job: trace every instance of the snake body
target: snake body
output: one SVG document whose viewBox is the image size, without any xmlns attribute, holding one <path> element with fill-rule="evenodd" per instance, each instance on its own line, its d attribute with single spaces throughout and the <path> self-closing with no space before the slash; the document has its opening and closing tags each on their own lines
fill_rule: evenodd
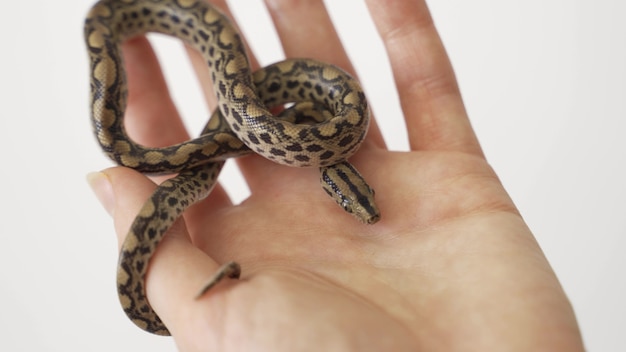
<svg viewBox="0 0 626 352">
<path fill-rule="evenodd" d="M 369 111 L 366 99 L 358 83 L 346 73 L 331 65 L 308 59 L 282 61 L 252 73 L 240 36 L 224 15 L 203 0 L 100 0 L 90 11 L 85 22 L 85 38 L 90 60 L 92 121 L 96 137 L 105 153 L 118 164 L 151 174 L 179 173 L 161 184 L 143 206 L 132 225 L 120 253 L 117 281 L 120 301 L 128 317 L 143 330 L 166 336 L 170 333 L 146 299 L 144 281 L 149 261 L 164 234 L 189 206 L 207 196 L 215 184 L 225 159 L 253 152 L 281 164 L 300 167 L 319 167 L 321 186 L 342 208 L 365 223 L 374 223 L 381 217 L 374 201 L 374 193 L 355 168 L 346 161 L 358 148 L 366 133 L 369 122 Z M 149 32 L 159 32 L 180 38 L 201 53 L 210 70 L 219 105 L 198 138 L 169 147 L 151 148 L 136 143 L 126 135 L 123 122 L 128 92 L 120 45 L 125 40 Z M 204 292 L 226 276 L 239 277 L 239 265 L 232 262 L 223 266 L 205 288 Z M 295 103 L 276 117 L 268 109 L 288 103 Z"/>
</svg>

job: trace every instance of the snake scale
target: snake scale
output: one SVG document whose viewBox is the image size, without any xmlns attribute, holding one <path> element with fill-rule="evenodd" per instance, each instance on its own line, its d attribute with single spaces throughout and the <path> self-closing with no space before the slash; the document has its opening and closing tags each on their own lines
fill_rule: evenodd
<svg viewBox="0 0 626 352">
<path fill-rule="evenodd" d="M 308 59 L 289 59 L 266 67 L 252 73 L 240 36 L 226 16 L 203 0 L 101 0 L 92 7 L 85 21 L 84 34 L 90 61 L 90 77 L 92 122 L 97 140 L 106 154 L 117 163 L 148 174 L 179 174 L 160 185 L 145 203 L 133 223 L 120 252 L 117 280 L 119 299 L 126 314 L 140 328 L 159 335 L 169 335 L 169 331 L 151 307 L 146 297 L 144 281 L 150 259 L 162 237 L 185 209 L 209 194 L 226 159 L 254 152 L 281 164 L 300 167 L 319 167 L 321 186 L 343 209 L 365 223 L 373 224 L 381 217 L 374 201 L 374 193 L 355 168 L 346 161 L 358 148 L 366 133 L 369 123 L 369 110 L 365 96 L 357 82 L 345 72 L 331 65 Z M 209 68 L 219 105 L 198 138 L 169 147 L 151 148 L 136 143 L 125 133 L 124 114 L 128 92 L 120 45 L 123 41 L 148 32 L 158 32 L 177 37 L 200 52 Z M 225 277 L 238 278 L 241 270 L 236 262 L 223 265 L 200 293 L 203 293 Z M 274 117 L 269 108 L 285 107 L 281 113 Z"/>
</svg>

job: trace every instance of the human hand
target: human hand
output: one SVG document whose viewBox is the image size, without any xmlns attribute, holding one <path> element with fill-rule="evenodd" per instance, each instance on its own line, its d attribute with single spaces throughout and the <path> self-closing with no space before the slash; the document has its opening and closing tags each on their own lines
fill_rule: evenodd
<svg viewBox="0 0 626 352">
<path fill-rule="evenodd" d="M 253 155 L 237 160 L 252 193 L 241 205 L 233 206 L 223 189 L 218 186 L 208 198 L 191 208 L 164 238 L 151 262 L 147 280 L 147 297 L 183 351 L 221 350 L 323 351 L 508 350 L 583 350 L 573 311 L 546 259 L 492 169 L 485 160 L 465 111 L 451 67 L 423 1 L 388 2 L 369 0 L 369 9 L 387 48 L 405 117 L 411 152 L 388 152 L 375 123 L 359 152 L 350 160 L 374 188 L 383 219 L 375 225 L 363 225 L 340 210 L 318 187 L 318 170 L 283 167 Z M 171 100 L 148 41 L 139 37 L 124 45 L 130 91 L 126 120 L 129 133 L 140 143 L 151 146 L 171 145 L 189 138 Z M 332 63 L 354 73 L 320 1 L 266 0 L 288 57 L 310 57 Z M 150 179 L 128 168 L 114 167 L 91 179 L 98 195 L 113 216 L 120 244 L 141 205 L 156 187 Z M 221 264 L 231 260 L 242 263 L 242 279 L 222 282 L 199 300 L 192 299 Z M 208 103 L 215 107 L 206 69 L 196 55 L 191 55 L 204 85 Z M 213 1 L 225 10 L 224 1 Z"/>
</svg>

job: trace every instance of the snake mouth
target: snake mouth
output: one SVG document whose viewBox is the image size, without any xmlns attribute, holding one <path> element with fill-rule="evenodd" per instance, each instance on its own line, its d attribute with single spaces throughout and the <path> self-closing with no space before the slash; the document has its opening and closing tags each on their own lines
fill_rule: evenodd
<svg viewBox="0 0 626 352">
<path fill-rule="evenodd" d="M 381 218 L 380 213 L 375 213 L 377 214 L 371 214 L 373 215 L 366 219 L 365 223 L 369 225 L 372 225 L 378 222 Z"/>
</svg>

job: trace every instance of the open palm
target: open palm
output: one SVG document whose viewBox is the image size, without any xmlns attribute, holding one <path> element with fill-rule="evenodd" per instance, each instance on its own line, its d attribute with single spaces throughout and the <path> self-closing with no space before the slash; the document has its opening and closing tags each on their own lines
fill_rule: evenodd
<svg viewBox="0 0 626 352">
<path fill-rule="evenodd" d="M 181 351 L 249 351 L 253 350 L 292 351 L 540 350 L 581 350 L 582 344 L 573 311 L 547 261 L 492 169 L 487 164 L 467 118 L 450 64 L 423 1 L 371 1 L 367 4 L 387 48 L 404 113 L 412 152 L 387 152 L 375 123 L 360 151 L 351 160 L 374 188 L 383 219 L 375 225 L 363 225 L 340 210 L 318 186 L 318 170 L 287 168 L 253 155 L 237 160 L 251 190 L 251 196 L 236 207 L 218 186 L 208 198 L 191 208 L 166 236 L 151 263 L 147 283 L 149 301 L 171 331 Z M 151 47 L 143 37 L 124 44 L 130 88 L 127 128 L 136 141 L 153 146 L 169 145 L 188 138 L 167 91 Z M 288 57 L 313 57 L 352 70 L 321 1 L 266 1 Z M 155 188 L 153 181 L 131 170 L 119 167 L 106 170 L 93 182 L 97 192 L 114 216 L 117 231 L 121 241 L 141 205 Z M 197 301 L 192 298 L 220 264 L 232 259 L 240 262 L 243 270 L 241 279 L 224 282 Z M 208 77 L 201 61 L 192 53 L 201 81 Z M 207 102 L 214 104 L 212 92 L 206 89 Z M 212 1 L 225 10 L 224 2 Z"/>
</svg>

